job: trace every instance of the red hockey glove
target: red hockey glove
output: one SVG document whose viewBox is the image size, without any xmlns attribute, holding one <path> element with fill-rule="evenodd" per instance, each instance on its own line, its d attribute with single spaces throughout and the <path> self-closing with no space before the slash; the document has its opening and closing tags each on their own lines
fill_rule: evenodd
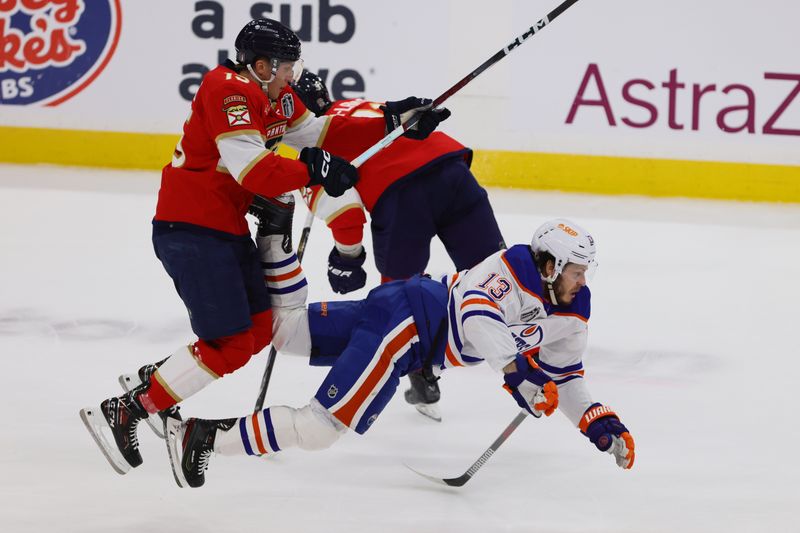
<svg viewBox="0 0 800 533">
<path fill-rule="evenodd" d="M 536 417 L 541 417 L 542 413 L 549 417 L 558 406 L 558 391 L 557 387 L 550 377 L 546 375 L 530 357 L 518 354 L 515 360 L 516 371 L 504 374 L 505 383 L 504 387 L 514 398 L 520 406 Z"/>
<path fill-rule="evenodd" d="M 610 408 L 599 403 L 595 403 L 587 409 L 579 423 L 579 428 L 600 451 L 604 451 L 614 456 L 618 466 L 625 469 L 632 468 L 635 458 L 635 446 L 633 437 L 617 416 Z"/>
</svg>

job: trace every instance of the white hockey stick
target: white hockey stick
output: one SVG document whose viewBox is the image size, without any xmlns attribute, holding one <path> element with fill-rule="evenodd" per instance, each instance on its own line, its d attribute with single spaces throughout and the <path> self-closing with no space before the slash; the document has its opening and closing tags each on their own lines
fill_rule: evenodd
<svg viewBox="0 0 800 533">
<path fill-rule="evenodd" d="M 442 478 L 423 473 L 413 468 L 407 464 L 404 465 L 417 474 L 435 483 L 456 487 L 461 487 L 474 476 L 477 472 L 492 456 L 496 451 L 511 435 L 528 415 L 528 411 L 522 410 L 503 431 L 500 435 L 487 449 L 462 475 L 451 478 Z"/>
</svg>

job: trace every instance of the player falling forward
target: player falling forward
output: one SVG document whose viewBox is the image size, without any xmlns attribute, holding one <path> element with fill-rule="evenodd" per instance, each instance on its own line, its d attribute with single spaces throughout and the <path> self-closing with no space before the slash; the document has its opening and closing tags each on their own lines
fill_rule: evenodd
<svg viewBox="0 0 800 533">
<path fill-rule="evenodd" d="M 263 261 L 267 264 L 276 318 L 274 342 L 282 352 L 310 357 L 310 364 L 332 367 L 309 404 L 303 407 L 274 406 L 240 418 L 209 420 L 196 418 L 168 421 L 168 447 L 176 481 L 182 486 L 200 487 L 205 482 L 205 471 L 212 455 L 271 455 L 291 447 L 317 451 L 329 447 L 349 428 L 362 435 L 371 427 L 394 394 L 403 375 L 429 365 L 436 374 L 450 367 L 469 366 L 485 361 L 504 376 L 504 386 L 518 404 L 536 417 L 553 414 L 557 406 L 599 450 L 612 454 L 620 468 L 632 468 L 634 461 L 634 439 L 612 409 L 593 401 L 584 381 L 582 355 L 586 346 L 590 305 L 587 272 L 595 263 L 595 242 L 587 232 L 567 220 L 552 220 L 537 229 L 530 244 L 517 245 L 494 254 L 474 268 L 436 281 L 423 276 L 377 286 L 363 301 L 304 303 L 308 286 L 290 288 L 279 280 L 287 262 L 291 255 L 281 248 L 281 236 L 258 237 Z"/>
<path fill-rule="evenodd" d="M 373 254 L 382 282 L 407 278 L 425 272 L 429 259 L 431 239 L 438 236 L 458 271 L 468 269 L 506 246 L 486 193 L 469 169 L 473 152 L 445 133 L 438 131 L 421 141 L 400 139 L 359 168 L 360 179 L 354 188 L 337 198 L 331 198 L 319 187 L 313 187 L 308 202 L 317 217 L 325 221 L 332 231 L 335 244 L 329 255 L 328 278 L 333 291 L 344 294 L 362 288 L 367 280 L 363 267 L 366 257 L 363 241 L 364 208 L 370 212 Z M 292 84 L 295 93 L 312 113 L 318 116 L 380 117 L 393 124 L 397 119 L 390 106 L 361 99 L 332 101 L 322 78 L 305 69 L 299 80 Z M 442 420 L 438 404 L 440 393 L 436 378 L 421 372 L 410 372 L 409 377 L 412 387 L 404 395 L 421 413 L 437 421 Z M 329 137 L 321 147 L 352 159 L 370 146 L 359 138 L 346 139 Z"/>
<path fill-rule="evenodd" d="M 158 413 L 162 418 L 179 417 L 174 406 L 221 377 L 238 369 L 272 340 L 272 311 L 257 252 L 245 216 L 255 194 L 272 198 L 301 187 L 319 185 L 335 198 L 354 185 L 359 177 L 351 164 L 317 147 L 327 137 L 359 135 L 377 143 L 387 132 L 382 119 L 313 116 L 293 95 L 288 83 L 301 72 L 300 40 L 289 28 L 271 19 L 256 19 L 245 25 L 236 38 L 236 63 L 228 61 L 207 73 L 194 99 L 171 163 L 164 168 L 153 227 L 153 247 L 189 312 L 191 326 L 198 339 L 180 346 L 166 360 L 142 367 L 137 375 L 120 378 L 128 394 L 107 399 L 96 408 L 81 409 L 82 420 L 113 468 L 122 475 L 143 462 L 138 447 L 137 428 L 140 421 Z M 294 200 L 291 195 L 267 201 L 274 223 L 290 226 Z M 300 161 L 281 157 L 274 153 L 281 141 L 300 151 Z M 431 111 L 422 111 L 430 131 L 416 130 L 422 136 L 430 133 L 440 117 Z M 281 244 L 290 251 L 290 239 Z"/>
</svg>

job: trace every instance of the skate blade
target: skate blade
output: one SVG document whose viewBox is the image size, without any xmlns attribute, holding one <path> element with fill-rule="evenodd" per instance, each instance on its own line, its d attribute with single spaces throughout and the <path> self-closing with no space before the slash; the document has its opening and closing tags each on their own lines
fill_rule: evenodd
<svg viewBox="0 0 800 533">
<path fill-rule="evenodd" d="M 437 404 L 427 404 L 419 403 L 414 405 L 417 411 L 423 415 L 437 422 L 442 422 L 442 417 L 441 412 Z"/>
<path fill-rule="evenodd" d="M 179 449 L 182 445 L 183 435 L 183 426 L 182 421 L 171 418 L 167 418 L 164 422 L 164 432 L 166 436 L 165 440 L 169 458 L 174 478 L 179 487 L 184 488 L 189 486 L 181 468 L 182 457 Z"/>
<path fill-rule="evenodd" d="M 119 451 L 114 441 L 112 436 L 110 440 L 107 435 L 111 435 L 111 429 L 99 410 L 92 408 L 85 408 L 80 410 L 80 416 L 84 424 L 103 454 L 106 458 L 111 466 L 118 474 L 124 475 L 132 468 Z"/>
<path fill-rule="evenodd" d="M 137 374 L 124 374 L 119 377 L 119 383 L 125 392 L 129 392 L 142 383 Z M 151 413 L 145 420 L 154 433 L 161 439 L 165 438 L 163 427 L 163 422 L 157 413 Z"/>
</svg>

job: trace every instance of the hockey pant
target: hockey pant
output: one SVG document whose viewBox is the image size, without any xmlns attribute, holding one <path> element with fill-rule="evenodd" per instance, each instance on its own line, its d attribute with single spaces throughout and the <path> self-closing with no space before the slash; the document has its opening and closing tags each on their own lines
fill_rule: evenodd
<svg viewBox="0 0 800 533">
<path fill-rule="evenodd" d="M 218 378 L 234 371 L 246 364 L 252 355 L 259 352 L 272 340 L 272 313 L 258 252 L 250 237 L 234 238 L 188 229 L 170 224 L 154 223 L 153 241 L 156 254 L 173 280 L 175 287 L 189 311 L 192 327 L 199 338 L 194 344 L 180 346 L 158 369 L 151 378 L 149 390 L 138 398 L 149 413 L 164 410 L 194 394 Z"/>
</svg>

